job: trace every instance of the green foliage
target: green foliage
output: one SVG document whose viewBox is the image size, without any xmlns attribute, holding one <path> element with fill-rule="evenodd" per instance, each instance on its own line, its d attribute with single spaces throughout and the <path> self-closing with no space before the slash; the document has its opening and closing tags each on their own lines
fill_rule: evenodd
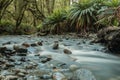
<svg viewBox="0 0 120 80">
<path fill-rule="evenodd" d="M 120 5 L 120 0 L 106 0 L 108 1 L 104 1 L 104 4 L 109 7 L 114 7 L 112 8 L 117 7 Z"/>
<path fill-rule="evenodd" d="M 14 23 L 10 21 L 9 21 L 5 20 L 7 21 L 2 20 L 0 24 L 0 34 L 7 34 L 8 36 L 8 34 L 12 35 L 16 35 L 14 33 L 15 27 L 15 23 Z M 36 31 L 35 28 L 27 24 L 21 24 L 20 29 L 17 30 L 17 34 L 31 34 L 35 32 Z"/>
<path fill-rule="evenodd" d="M 98 11 L 98 22 L 97 20 L 96 24 L 108 26 L 118 26 L 119 24 L 119 22 L 116 17 L 115 13 L 117 8 L 120 4 L 120 0 L 107 0 L 109 1 L 104 1 L 104 6 L 101 7 Z"/>
<path fill-rule="evenodd" d="M 3 20 L 2 20 L 0 24 L 0 34 L 13 34 L 14 33 L 14 29 L 15 27 L 14 23 L 11 22 L 6 20 L 7 21 Z"/>
<path fill-rule="evenodd" d="M 71 21 L 71 25 L 77 26 L 76 27 L 77 31 L 82 31 L 86 32 L 87 28 L 89 28 L 94 25 L 94 23 L 96 20 L 96 11 L 98 7 L 97 6 L 99 5 L 94 4 L 92 0 L 83 0 L 78 3 L 74 3 L 71 8 L 70 11 L 69 16 L 67 17 L 69 17 Z"/>
<path fill-rule="evenodd" d="M 24 24 L 22 23 L 19 30 L 17 30 L 17 34 L 22 35 L 23 34 L 28 35 L 34 33 L 35 33 L 36 30 L 35 27 L 31 26 L 32 25 Z"/>
<path fill-rule="evenodd" d="M 47 29 L 51 31 L 55 31 L 55 32 L 52 32 L 58 34 L 62 32 L 60 31 L 61 29 L 63 30 L 63 29 L 65 29 L 66 19 L 67 19 L 67 13 L 66 10 L 63 10 L 63 9 L 58 9 L 53 12 L 52 14 L 49 16 L 43 22 L 39 27 L 42 28 L 42 26 L 46 27 Z M 60 29 L 58 30 L 58 29 Z M 56 30 L 56 31 L 55 30 Z"/>
</svg>

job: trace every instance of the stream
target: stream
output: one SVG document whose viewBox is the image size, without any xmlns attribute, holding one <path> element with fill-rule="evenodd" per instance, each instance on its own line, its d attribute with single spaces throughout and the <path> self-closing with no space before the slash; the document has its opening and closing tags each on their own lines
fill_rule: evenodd
<svg viewBox="0 0 120 80">
<path fill-rule="evenodd" d="M 13 67 L 7 70 L 1 69 L 3 70 L 0 70 L 1 75 L 7 75 L 11 74 L 11 69 L 14 69 L 19 68 L 24 69 L 24 67 L 30 64 L 36 64 L 38 65 L 37 68 L 29 70 L 27 72 L 31 74 L 27 74 L 27 80 L 42 80 L 42 79 L 34 78 L 33 79 L 33 75 L 36 76 L 38 76 L 42 74 L 43 73 L 36 72 L 40 70 L 42 71 L 42 69 L 48 71 L 46 70 L 51 69 L 51 67 L 61 64 L 65 64 L 68 65 L 61 68 L 59 69 L 66 69 L 71 65 L 75 65 L 79 67 L 79 69 L 82 69 L 89 70 L 96 79 L 97 80 L 120 80 L 120 57 L 118 56 L 113 55 L 110 53 L 105 53 L 105 47 L 100 44 L 90 43 L 91 39 L 87 39 L 75 37 L 67 36 L 62 35 L 62 36 L 55 35 L 38 37 L 34 36 L 30 37 L 25 35 L 19 36 L 11 36 L 7 35 L 9 36 L 0 36 L 0 46 L 2 46 L 2 43 L 5 43 L 9 41 L 12 43 L 6 46 L 11 46 L 15 44 L 21 44 L 25 42 L 30 43 L 41 41 L 43 42 L 43 45 L 41 46 L 33 47 L 29 47 L 27 48 L 29 53 L 27 54 L 26 59 L 30 60 L 19 65 L 15 65 L 15 67 Z M 45 55 L 53 57 L 52 58 L 52 61 L 48 61 L 50 62 L 44 64 L 40 63 L 39 55 L 40 56 L 47 56 Z M 59 49 L 54 50 L 52 47 L 54 43 L 54 41 L 58 41 L 59 43 Z M 16 64 L 18 64 L 20 63 L 19 59 L 22 57 L 16 56 L 11 56 L 11 58 L 15 59 Z M 71 50 L 72 54 L 64 54 L 63 50 L 66 49 Z M 65 74 L 63 75 L 69 76 L 71 75 L 69 71 Z M 44 80 L 51 80 L 49 79 L 43 79 Z M 0 59 L 4 59 L 2 58 L 0 58 Z M 67 80 L 69 79 L 64 79 Z M 88 79 L 91 80 L 93 79 Z M 50 72 L 49 70 L 48 72 Z M 59 78 L 58 80 L 60 80 Z M 83 80 L 85 80 L 84 78 Z M 32 62 L 29 62 L 30 61 Z M 49 66 L 46 66 L 47 65 Z"/>
</svg>

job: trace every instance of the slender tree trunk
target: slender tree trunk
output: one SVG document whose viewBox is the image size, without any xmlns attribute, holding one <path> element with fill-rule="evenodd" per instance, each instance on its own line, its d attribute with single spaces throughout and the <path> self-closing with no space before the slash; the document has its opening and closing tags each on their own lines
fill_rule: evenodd
<svg viewBox="0 0 120 80">
<path fill-rule="evenodd" d="M 0 23 L 2 18 L 3 17 L 7 7 L 10 5 L 13 0 L 1 0 L 0 3 Z"/>
</svg>

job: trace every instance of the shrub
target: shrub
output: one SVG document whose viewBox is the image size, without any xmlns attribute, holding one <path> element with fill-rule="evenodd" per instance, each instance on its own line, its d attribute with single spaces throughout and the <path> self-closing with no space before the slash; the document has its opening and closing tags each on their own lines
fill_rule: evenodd
<svg viewBox="0 0 120 80">
<path fill-rule="evenodd" d="M 94 4 L 93 0 L 82 0 L 78 3 L 74 3 L 71 8 L 69 14 L 68 18 L 69 17 L 71 21 L 71 26 L 75 26 L 76 31 L 79 33 L 86 33 L 91 27 L 92 29 L 92 27 L 97 19 L 96 18 L 96 11 L 98 7 L 97 6 L 99 5 L 95 4 Z"/>
<path fill-rule="evenodd" d="M 6 21 L 8 20 L 4 21 L 6 20 L 2 20 L 0 24 L 0 34 L 14 35 L 19 34 L 19 35 L 26 34 L 31 34 L 35 32 L 36 30 L 34 27 L 27 24 L 21 24 L 20 28 L 19 29 L 18 31 L 17 29 L 17 33 L 14 33 L 15 31 L 14 32 L 15 28 L 15 23 L 10 22 L 12 21 Z"/>
<path fill-rule="evenodd" d="M 60 9 L 58 10 L 54 10 L 54 12 L 43 21 L 42 24 L 40 24 L 39 28 L 43 28 L 41 29 L 47 30 L 45 29 L 52 31 L 50 32 L 54 34 L 58 34 L 62 33 L 63 30 L 64 32 L 66 25 L 67 20 L 66 22 L 67 16 L 67 12 L 64 10 Z"/>
<path fill-rule="evenodd" d="M 7 21 L 3 20 L 2 20 L 0 24 L 0 34 L 14 34 L 14 30 L 15 26 L 14 23 L 11 22 L 6 20 Z"/>
</svg>

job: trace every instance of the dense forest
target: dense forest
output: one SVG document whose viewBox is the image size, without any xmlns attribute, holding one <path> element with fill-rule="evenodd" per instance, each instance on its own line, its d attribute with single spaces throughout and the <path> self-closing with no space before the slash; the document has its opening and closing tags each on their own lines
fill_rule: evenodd
<svg viewBox="0 0 120 80">
<path fill-rule="evenodd" d="M 0 0 L 0 33 L 3 34 L 31 34 L 36 32 L 37 31 L 46 31 L 46 30 L 53 34 L 60 34 L 64 32 L 74 32 L 81 33 L 85 34 L 91 32 L 96 32 L 103 27 L 112 26 L 119 26 L 119 9 L 120 1 L 118 0 Z"/>
</svg>

